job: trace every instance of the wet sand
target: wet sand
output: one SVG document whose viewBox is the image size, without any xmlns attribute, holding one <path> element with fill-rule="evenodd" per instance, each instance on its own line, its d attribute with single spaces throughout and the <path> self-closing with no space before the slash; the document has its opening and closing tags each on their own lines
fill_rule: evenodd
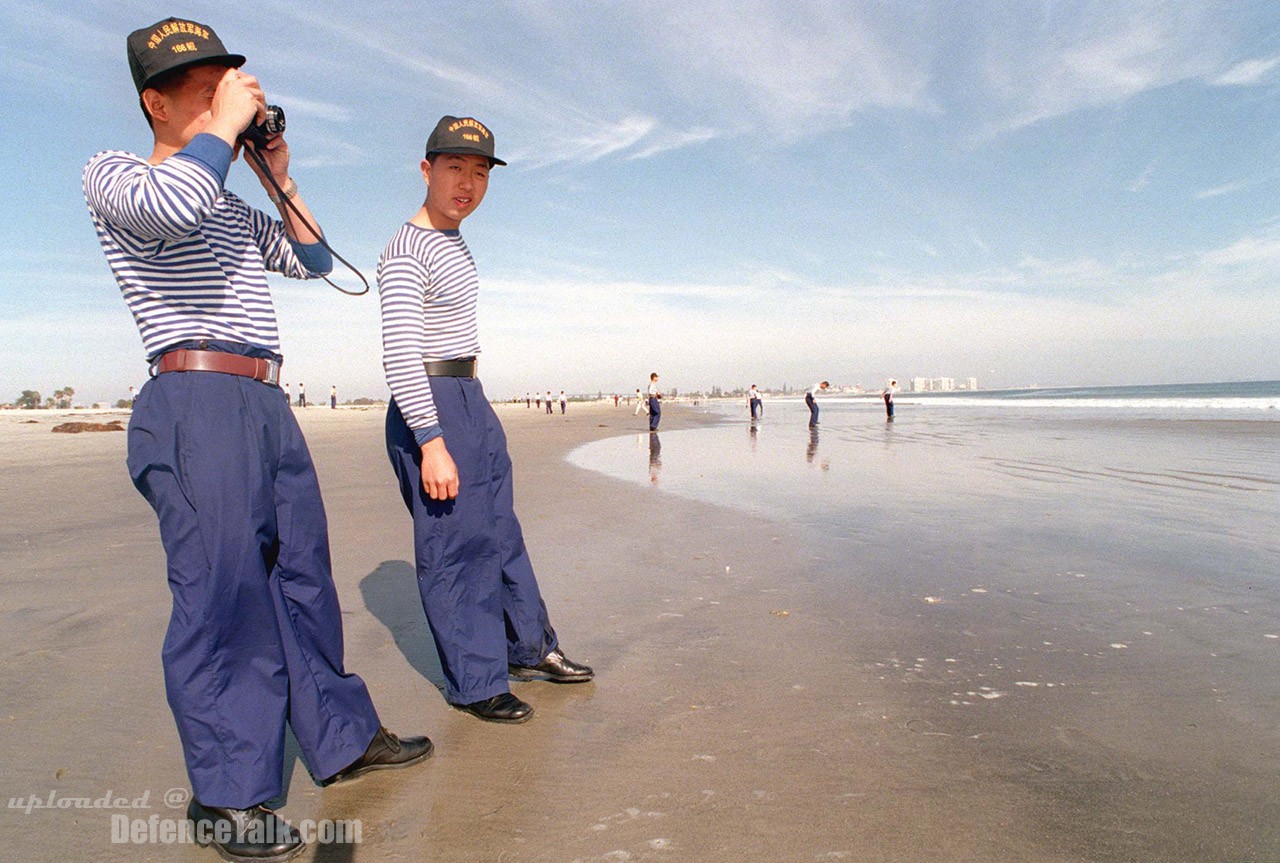
<svg viewBox="0 0 1280 863">
<path fill-rule="evenodd" d="M 521 727 L 491 726 L 448 708 L 439 692 L 441 674 L 415 591 L 409 526 L 381 445 L 382 410 L 301 411 L 330 516 L 335 576 L 344 606 L 348 668 L 365 677 L 386 725 L 401 733 L 428 733 L 439 747 L 429 764 L 329 789 L 316 788 L 296 757 L 284 812 L 289 818 L 359 818 L 362 844 L 312 848 L 300 860 L 566 861 L 1260 861 L 1280 859 L 1280 806 L 1274 793 L 1280 761 L 1275 722 L 1233 702 L 1233 691 L 1258 682 L 1237 677 L 1214 645 L 1166 638 L 1161 651 L 1111 648 L 1102 636 L 1117 624 L 1154 631 L 1149 610 L 1117 607 L 1102 621 L 1085 593 L 1107 588 L 1072 574 L 1070 554 L 1050 548 L 1041 564 L 1065 577 L 1051 603 L 1002 593 L 998 579 L 974 576 L 1020 565 L 1025 543 L 1011 536 L 1006 548 L 966 549 L 963 541 L 903 548 L 871 544 L 849 566 L 865 573 L 904 572 L 900 594 L 859 590 L 856 579 L 832 591 L 829 555 L 811 528 L 691 501 L 573 467 L 563 455 L 583 442 L 645 428 L 629 408 L 571 405 L 565 417 L 513 406 L 500 407 L 516 466 L 517 507 L 551 614 L 567 652 L 597 668 L 597 682 L 578 686 L 513 683 L 538 714 Z M 50 435 L 54 416 L 41 412 L 1 416 L 0 735 L 4 796 L 150 796 L 151 808 L 130 815 L 170 817 L 163 793 L 188 787 L 158 663 L 169 604 L 154 516 L 124 474 L 124 434 Z M 9 811 L 0 816 L 4 860 L 213 860 L 213 852 L 190 847 L 112 844 L 106 811 Z M 1201 613 L 1238 654 L 1231 638 L 1247 605 L 1214 595 Z M 664 432 L 714 421 L 694 408 L 664 408 Z M 943 573 L 944 602 L 925 602 L 926 585 L 911 573 Z M 1033 616 L 1063 649 L 1021 643 Z M 1159 563 L 1128 561 L 1135 573 Z"/>
</svg>

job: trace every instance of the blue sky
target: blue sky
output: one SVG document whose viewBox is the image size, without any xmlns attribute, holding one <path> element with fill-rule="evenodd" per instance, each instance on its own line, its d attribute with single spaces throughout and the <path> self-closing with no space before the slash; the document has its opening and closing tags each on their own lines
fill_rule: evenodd
<svg viewBox="0 0 1280 863">
<path fill-rule="evenodd" d="M 1095 3 L 1053 2 L 478 2 L 30 3 L 7 0 L 0 7 L 0 81 L 6 154 L 0 179 L 0 399 L 72 385 L 85 400 L 114 400 L 145 377 L 140 341 L 96 243 L 79 188 L 82 165 L 99 149 L 151 150 L 124 56 L 126 33 L 174 13 L 212 25 L 288 114 L 294 175 L 334 246 L 372 278 L 379 251 L 424 195 L 417 167 L 426 136 L 442 113 L 476 115 L 494 130 L 500 157 L 485 203 L 462 227 L 481 271 L 482 374 L 492 398 L 538 389 L 631 392 L 655 369 L 671 387 L 807 385 L 818 378 L 877 387 L 888 377 L 976 376 L 984 387 L 1280 378 L 1280 5 L 1273 2 Z M 319 282 L 272 281 L 287 359 L 285 377 L 318 394 L 336 382 L 343 397 L 383 394 L 376 299 L 344 297 Z M 235 164 L 228 185 L 256 205 L 270 207 L 246 166 Z"/>
</svg>

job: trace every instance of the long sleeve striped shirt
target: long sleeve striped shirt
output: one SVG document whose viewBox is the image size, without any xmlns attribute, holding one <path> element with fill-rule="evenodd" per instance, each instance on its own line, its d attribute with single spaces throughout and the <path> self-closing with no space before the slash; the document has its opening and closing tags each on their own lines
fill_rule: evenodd
<svg viewBox="0 0 1280 863">
<path fill-rule="evenodd" d="M 380 259 L 377 272 L 382 321 L 383 361 L 386 378 L 397 405 L 420 445 L 441 434 L 430 383 L 423 362 L 477 356 L 480 352 L 476 312 L 479 282 L 474 261 L 458 230 L 431 230 L 406 222 L 387 245 Z"/>
<path fill-rule="evenodd" d="M 283 223 L 253 208 L 223 187 L 231 162 L 232 148 L 215 136 L 200 133 L 181 151 L 154 166 L 137 155 L 119 151 L 100 152 L 91 159 L 83 173 L 84 195 L 102 248 L 126 303 L 137 323 L 148 358 L 153 358 L 169 346 L 193 339 L 216 339 L 240 342 L 273 351 L 280 350 L 277 321 L 265 273 L 266 268 L 293 278 L 315 278 L 331 270 L 331 256 L 320 246 L 295 243 L 285 232 Z"/>
</svg>

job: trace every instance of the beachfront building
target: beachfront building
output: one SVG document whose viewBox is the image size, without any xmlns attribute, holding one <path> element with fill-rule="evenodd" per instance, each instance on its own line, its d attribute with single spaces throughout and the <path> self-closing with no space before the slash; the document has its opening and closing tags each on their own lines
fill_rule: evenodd
<svg viewBox="0 0 1280 863">
<path fill-rule="evenodd" d="M 956 388 L 954 379 L 946 377 L 930 378 L 915 377 L 911 379 L 911 392 L 947 392 L 954 391 Z"/>
</svg>

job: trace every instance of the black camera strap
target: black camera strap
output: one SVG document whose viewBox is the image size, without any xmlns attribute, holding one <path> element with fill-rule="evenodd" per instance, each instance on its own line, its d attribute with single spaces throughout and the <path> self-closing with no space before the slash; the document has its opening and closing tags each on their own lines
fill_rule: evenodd
<svg viewBox="0 0 1280 863">
<path fill-rule="evenodd" d="M 286 224 L 291 224 L 290 211 L 313 234 L 318 238 L 318 242 L 361 280 L 364 286 L 363 290 L 357 291 L 347 290 L 334 282 L 326 276 L 321 276 L 331 287 L 348 296 L 363 296 L 369 292 L 370 286 L 363 274 L 328 244 L 321 231 L 298 210 L 291 198 L 287 197 L 267 166 L 264 157 L 246 141 L 242 148 L 248 158 L 252 159 L 275 189 L 276 194 L 284 205 L 283 215 Z"/>
</svg>

